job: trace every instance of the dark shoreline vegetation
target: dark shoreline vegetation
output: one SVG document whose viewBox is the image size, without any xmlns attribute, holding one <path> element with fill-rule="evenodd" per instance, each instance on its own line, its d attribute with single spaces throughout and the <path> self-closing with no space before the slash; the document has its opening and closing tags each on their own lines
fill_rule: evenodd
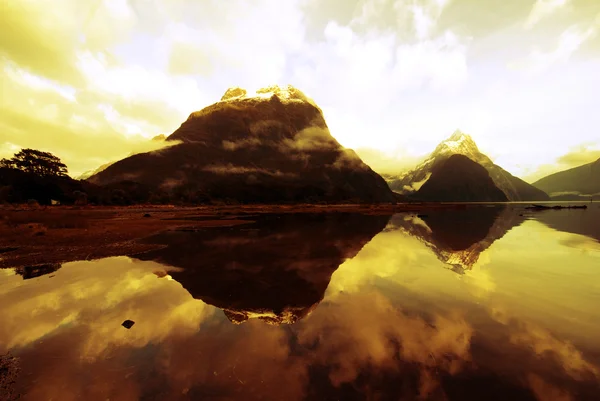
<svg viewBox="0 0 600 401">
<path fill-rule="evenodd" d="M 486 209 L 502 210 L 508 208 L 518 208 L 518 214 L 523 219 L 539 214 L 541 209 L 528 210 L 528 203 L 426 203 L 414 202 L 393 204 L 352 204 L 324 205 L 306 204 L 284 205 L 206 205 L 190 207 L 167 205 L 101 206 L 74 206 L 6 205 L 0 209 L 0 268 L 23 268 L 23 276 L 34 275 L 37 270 L 47 270 L 55 264 L 79 260 L 89 260 L 122 255 L 132 256 L 160 248 L 161 244 L 144 242 L 145 238 L 164 232 L 189 232 L 222 227 L 233 227 L 253 223 L 264 216 L 305 215 L 328 217 L 334 215 L 366 215 L 388 217 L 398 214 L 426 219 L 432 214 L 448 212 L 461 221 L 463 214 L 474 212 L 480 216 Z M 549 207 L 546 213 L 561 214 L 559 210 Z"/>
</svg>

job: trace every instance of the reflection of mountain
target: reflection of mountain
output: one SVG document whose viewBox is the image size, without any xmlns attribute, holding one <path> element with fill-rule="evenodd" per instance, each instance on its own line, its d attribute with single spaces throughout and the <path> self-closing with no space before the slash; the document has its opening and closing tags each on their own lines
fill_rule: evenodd
<svg viewBox="0 0 600 401">
<path fill-rule="evenodd" d="M 184 269 L 170 272 L 171 276 L 183 285 L 194 297 L 223 309 L 230 320 L 239 323 L 253 317 L 258 317 L 270 323 L 292 323 L 305 316 L 321 301 L 332 274 L 345 259 L 353 257 L 371 238 L 384 229 L 389 220 L 389 216 L 372 216 L 336 213 L 313 215 L 299 214 L 261 216 L 255 224 L 231 228 L 213 228 L 191 232 L 170 232 L 158 234 L 148 240 L 154 243 L 168 244 L 166 248 L 140 255 L 140 259 L 152 260 Z"/>
<path fill-rule="evenodd" d="M 522 223 L 526 219 L 519 215 L 519 210 L 504 206 L 496 206 L 492 207 L 474 207 L 455 210 L 432 210 L 420 217 L 415 216 L 397 215 L 392 220 L 392 224 L 407 233 L 419 239 L 432 250 L 441 261 L 451 266 L 452 271 L 462 274 L 466 270 L 470 270 L 477 261 L 481 253 L 513 227 Z"/>
<path fill-rule="evenodd" d="M 587 209 L 583 210 L 579 209 L 557 210 L 548 210 L 536 212 L 530 215 L 530 217 L 541 222 L 546 225 L 556 230 L 576 234 L 583 235 L 594 239 L 600 242 L 600 223 L 600 205 L 594 203 L 589 205 Z"/>
</svg>

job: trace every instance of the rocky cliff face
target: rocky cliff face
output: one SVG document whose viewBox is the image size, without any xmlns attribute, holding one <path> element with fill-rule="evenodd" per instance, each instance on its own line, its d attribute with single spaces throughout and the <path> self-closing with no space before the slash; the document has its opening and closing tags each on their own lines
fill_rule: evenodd
<svg viewBox="0 0 600 401">
<path fill-rule="evenodd" d="M 158 151 L 134 155 L 116 163 L 89 178 L 91 182 L 102 185 L 122 181 L 134 181 L 188 202 L 199 202 L 215 199 L 226 199 L 246 203 L 311 202 L 321 201 L 336 202 L 394 202 L 395 198 L 385 181 L 368 166 L 351 150 L 343 148 L 331 135 L 320 109 L 299 90 L 290 86 L 285 88 L 274 86 L 249 94 L 242 88 L 230 88 L 218 102 L 192 114 L 167 140 L 177 144 Z"/>
<path fill-rule="evenodd" d="M 549 200 L 548 195 L 539 189 L 512 175 L 497 165 L 487 156 L 479 151 L 478 147 L 470 136 L 457 130 L 453 135 L 439 144 L 429 157 L 414 169 L 398 176 L 390 178 L 388 182 L 392 190 L 406 195 L 416 192 L 430 177 L 434 166 L 455 154 L 464 155 L 486 169 L 497 187 L 503 191 L 509 201 L 542 200 Z"/>
<path fill-rule="evenodd" d="M 448 202 L 503 202 L 507 201 L 506 195 L 494 183 L 486 169 L 466 156 L 459 154 L 454 154 L 449 157 L 439 162 L 433 166 L 431 176 L 414 195 L 415 198 L 423 201 Z"/>
</svg>

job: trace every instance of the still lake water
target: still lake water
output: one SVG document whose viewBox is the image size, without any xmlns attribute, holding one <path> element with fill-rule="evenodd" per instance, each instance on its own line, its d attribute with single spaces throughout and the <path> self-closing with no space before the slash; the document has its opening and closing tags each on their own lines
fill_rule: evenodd
<svg viewBox="0 0 600 401">
<path fill-rule="evenodd" d="M 13 391 L 25 400 L 415 400 L 503 400 L 575 401 L 600 399 L 600 205 L 593 204 L 586 210 L 526 211 L 524 205 L 479 207 L 455 211 L 430 211 L 425 215 L 368 216 L 343 214 L 262 216 L 256 223 L 234 227 L 159 234 L 147 240 L 168 246 L 134 258 L 122 257 L 67 263 L 43 273 L 0 269 L 0 355 L 8 352 L 19 361 Z M 128 318 L 136 323 L 129 330 L 120 325 Z"/>
</svg>

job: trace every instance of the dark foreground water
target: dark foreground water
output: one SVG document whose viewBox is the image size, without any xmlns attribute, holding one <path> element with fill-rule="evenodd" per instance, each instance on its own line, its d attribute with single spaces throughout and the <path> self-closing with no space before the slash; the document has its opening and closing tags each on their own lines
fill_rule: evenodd
<svg viewBox="0 0 600 401">
<path fill-rule="evenodd" d="M 9 352 L 14 359 L 4 358 L 2 399 L 12 394 L 26 400 L 418 400 L 500 400 L 579 401 L 600 399 L 600 205 L 581 210 L 530 212 L 519 205 L 511 207 L 477 207 L 460 211 L 430 212 L 426 215 L 364 216 L 340 214 L 267 216 L 245 226 L 160 234 L 148 240 L 168 246 L 137 258 L 121 257 L 70 263 L 40 271 L 0 269 L 0 355 Z M 129 330 L 121 325 L 126 319 L 136 322 Z"/>
</svg>

